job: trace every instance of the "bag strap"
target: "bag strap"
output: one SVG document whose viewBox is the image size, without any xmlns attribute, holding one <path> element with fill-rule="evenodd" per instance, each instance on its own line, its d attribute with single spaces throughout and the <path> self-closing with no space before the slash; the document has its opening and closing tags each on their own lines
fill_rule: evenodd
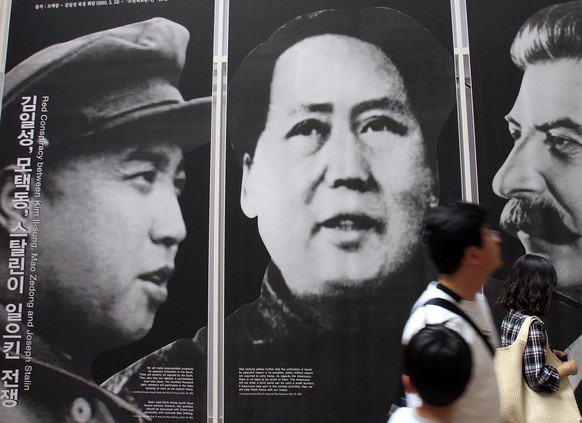
<svg viewBox="0 0 582 423">
<path fill-rule="evenodd" d="M 531 323 L 535 320 L 541 320 L 536 316 L 530 316 L 526 318 L 525 318 L 523 322 L 516 338 L 516 341 L 520 341 L 524 343 L 526 343 L 529 332 L 529 327 L 530 329 Z M 546 344 L 548 344 L 547 335 L 546 333 Z"/>
<path fill-rule="evenodd" d="M 489 351 L 492 356 L 496 353 L 493 347 L 489 342 L 488 338 L 470 318 L 457 306 L 449 301 L 442 298 L 434 298 L 427 301 L 424 305 L 435 305 L 444 308 L 461 317 L 468 323 L 469 323 L 476 332 L 481 338 L 487 347 Z M 526 336 L 527 338 L 527 331 Z"/>
</svg>

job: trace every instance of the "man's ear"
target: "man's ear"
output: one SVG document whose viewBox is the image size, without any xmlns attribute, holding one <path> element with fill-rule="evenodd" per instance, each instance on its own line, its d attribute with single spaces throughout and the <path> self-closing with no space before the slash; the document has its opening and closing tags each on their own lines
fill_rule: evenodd
<svg viewBox="0 0 582 423">
<path fill-rule="evenodd" d="M 253 218 L 257 216 L 254 204 L 254 189 L 253 179 L 251 173 L 253 162 L 251 156 L 247 153 L 245 153 L 243 159 L 243 173 L 241 187 L 240 201 L 241 207 L 245 215 L 249 218 Z"/>
<path fill-rule="evenodd" d="M 417 390 L 412 381 L 408 375 L 403 374 L 402 377 L 402 381 L 404 388 L 407 393 L 417 393 Z"/>
<path fill-rule="evenodd" d="M 473 265 L 477 265 L 481 263 L 481 248 L 473 245 L 471 245 L 465 249 L 464 255 L 464 259 L 468 264 Z"/>
<path fill-rule="evenodd" d="M 31 218 L 30 213 L 26 216 L 24 212 L 29 212 L 29 210 L 21 210 L 14 208 L 13 200 L 16 189 L 14 182 L 14 172 L 15 166 L 8 166 L 0 170 L 0 226 L 8 233 L 17 226 L 19 222 L 23 222 L 24 226 Z"/>
</svg>

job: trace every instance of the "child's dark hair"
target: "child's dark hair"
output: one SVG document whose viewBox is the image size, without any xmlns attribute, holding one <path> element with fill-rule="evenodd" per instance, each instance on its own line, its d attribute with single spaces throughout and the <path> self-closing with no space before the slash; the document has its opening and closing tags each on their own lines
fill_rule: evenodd
<svg viewBox="0 0 582 423">
<path fill-rule="evenodd" d="M 435 324 L 426 326 L 417 333 L 404 348 L 404 371 L 410 378 L 412 383 L 416 388 L 420 396 L 425 403 L 435 406 L 446 406 L 458 399 L 463 393 L 470 378 L 472 366 L 472 358 L 470 349 L 467 343 L 458 333 L 442 324 Z"/>
</svg>

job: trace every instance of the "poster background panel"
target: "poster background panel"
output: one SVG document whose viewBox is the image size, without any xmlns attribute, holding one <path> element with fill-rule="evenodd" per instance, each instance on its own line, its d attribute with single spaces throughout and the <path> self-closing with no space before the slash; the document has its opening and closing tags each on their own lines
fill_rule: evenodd
<svg viewBox="0 0 582 423">
<path fill-rule="evenodd" d="M 518 94 L 523 74 L 512 62 L 509 53 L 512 41 L 523 23 L 534 13 L 546 7 L 560 2 L 543 0 L 506 2 L 498 0 L 484 2 L 477 0 L 467 0 L 468 25 L 471 54 L 471 69 L 472 75 L 479 188 L 480 202 L 490 213 L 490 221 L 495 229 L 499 228 L 498 220 L 507 201 L 499 197 L 493 192 L 492 185 L 493 178 L 504 162 L 513 147 L 514 143 L 508 131 L 508 125 L 504 118 L 511 110 Z M 544 318 L 552 346 L 560 350 L 566 349 L 581 333 L 579 323 L 582 316 L 582 305 L 558 295 L 550 315 Z M 515 260 L 525 252 L 521 242 L 501 230 L 503 241 L 504 266 L 496 274 L 497 279 L 492 280 L 485 290 L 490 302 L 496 323 L 499 327 L 506 312 L 495 303 L 503 285 L 503 281 Z M 576 394 L 578 404 L 582 406 L 582 390 L 578 388 Z"/>
<path fill-rule="evenodd" d="M 212 55 L 214 2 L 210 0 L 157 0 L 153 2 L 124 2 L 101 6 L 65 7 L 65 3 L 70 4 L 79 2 L 12 1 L 6 60 L 7 72 L 20 62 L 38 51 L 53 44 L 68 41 L 83 35 L 156 17 L 165 17 L 186 27 L 190 33 L 185 65 L 180 82 L 179 88 L 185 100 L 212 95 Z M 153 327 L 144 338 L 132 344 L 105 352 L 96 358 L 93 367 L 93 375 L 96 381 L 100 382 L 140 358 L 175 339 L 193 336 L 199 328 L 206 325 L 207 313 L 208 216 L 209 162 L 209 143 L 185 155 L 187 180 L 186 187 L 179 200 L 188 232 L 187 238 L 182 242 L 176 257 L 176 272 L 170 282 L 168 300 L 159 308 Z M 48 8 L 49 5 L 59 4 L 59 8 Z"/>
<path fill-rule="evenodd" d="M 229 338 L 229 319 L 227 318 L 225 337 L 225 418 L 234 421 L 277 421 L 293 422 L 306 415 L 313 420 L 328 413 L 321 421 L 335 420 L 331 416 L 341 408 L 342 396 L 361 388 L 351 400 L 349 414 L 341 417 L 348 420 L 360 411 L 364 412 L 354 420 L 385 421 L 386 416 L 378 413 L 373 420 L 368 417 L 377 412 L 367 405 L 375 402 L 388 409 L 394 398 L 380 397 L 383 390 L 384 374 L 371 381 L 355 370 L 355 363 L 366 363 L 366 357 L 373 356 L 378 350 L 372 347 L 374 335 L 382 325 L 370 322 L 370 333 L 358 334 L 358 341 L 339 343 L 336 335 L 322 336 L 313 345 L 313 351 L 319 351 L 324 361 L 327 354 L 334 354 L 334 360 L 343 361 L 345 369 L 338 365 L 335 373 L 339 379 L 358 381 L 349 386 L 337 385 L 324 395 L 323 401 L 314 409 L 312 398 L 302 397 L 278 399 L 263 396 L 241 400 L 233 406 L 242 397 L 236 393 L 237 370 L 241 371 L 242 366 L 229 365 L 229 355 L 241 355 L 234 336 Z M 452 56 L 452 34 L 449 1 L 350 1 L 310 0 L 292 1 L 241 0 L 230 2 L 229 39 L 229 82 L 239 66 L 252 49 L 269 38 L 274 31 L 295 17 L 324 9 L 347 9 L 360 10 L 370 7 L 389 7 L 405 13 L 423 25 Z M 225 277 L 226 317 L 236 311 L 230 325 L 231 334 L 251 332 L 261 325 L 260 318 L 255 319 L 251 311 L 255 306 L 262 310 L 260 301 L 249 307 L 238 307 L 259 298 L 262 281 L 270 258 L 258 233 L 255 219 L 246 219 L 240 208 L 241 166 L 234 155 L 228 139 L 226 211 L 226 260 Z M 461 199 L 461 192 L 456 111 L 454 107 L 438 139 L 437 156 L 441 200 Z M 394 351 L 399 351 L 403 323 L 410 309 L 408 305 L 406 311 L 390 325 L 390 333 L 384 331 L 383 338 L 389 338 Z M 299 340 L 289 350 L 273 348 L 280 357 L 286 355 L 292 359 L 294 347 L 301 354 L 305 352 Z M 267 368 L 285 366 L 284 360 L 269 357 L 256 366 Z M 426 268 L 425 275 L 415 280 L 415 299 L 429 281 Z M 361 304 L 345 304 L 346 320 L 358 315 Z M 385 356 L 385 363 L 394 363 L 394 381 L 399 380 L 398 357 Z M 394 316 L 397 312 L 386 303 L 385 316 Z M 359 349 L 358 356 L 342 352 L 345 346 L 345 351 Z M 320 386 L 316 370 L 314 391 Z M 307 357 L 307 365 L 318 366 Z M 239 384 L 245 376 L 238 373 Z M 330 403 L 335 402 L 335 410 L 331 411 Z M 383 369 L 377 368 L 375 373 L 382 374 Z M 253 404 L 255 398 L 260 399 Z"/>
</svg>

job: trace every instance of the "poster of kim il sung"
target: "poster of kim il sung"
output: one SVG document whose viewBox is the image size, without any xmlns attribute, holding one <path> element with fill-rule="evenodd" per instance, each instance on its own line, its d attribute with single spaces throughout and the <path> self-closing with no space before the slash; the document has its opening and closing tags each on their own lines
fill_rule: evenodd
<svg viewBox="0 0 582 423">
<path fill-rule="evenodd" d="M 206 323 L 209 143 L 210 139 L 213 20 L 213 2 L 205 0 L 127 1 L 65 1 L 12 1 L 0 127 L 0 334 L 1 340 L 0 421 L 15 423 L 147 420 L 145 411 L 99 386 L 102 381 L 143 356 L 176 339 L 191 336 Z M 192 416 L 191 402 L 175 396 L 186 416 Z"/>
</svg>

